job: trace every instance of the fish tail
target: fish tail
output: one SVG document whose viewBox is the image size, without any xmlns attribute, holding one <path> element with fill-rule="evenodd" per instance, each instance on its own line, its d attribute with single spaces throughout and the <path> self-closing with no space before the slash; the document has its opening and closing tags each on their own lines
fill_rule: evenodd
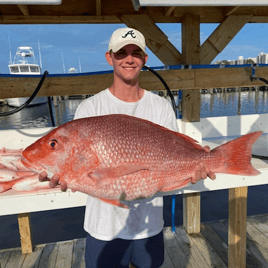
<svg viewBox="0 0 268 268">
<path fill-rule="evenodd" d="M 222 145 L 218 147 L 211 151 L 212 152 L 219 153 L 224 156 L 224 165 L 221 166 L 220 170 L 217 170 L 217 172 L 222 173 L 234 174 L 239 175 L 246 175 L 251 176 L 260 174 L 260 172 L 253 167 L 251 163 L 252 153 L 252 146 L 262 134 L 261 130 L 256 132 L 253 132 L 238 138 Z"/>
</svg>

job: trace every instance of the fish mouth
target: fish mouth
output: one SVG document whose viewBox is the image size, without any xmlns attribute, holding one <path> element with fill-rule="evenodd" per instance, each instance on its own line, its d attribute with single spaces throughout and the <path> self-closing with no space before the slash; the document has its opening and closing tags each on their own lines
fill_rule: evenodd
<svg viewBox="0 0 268 268">
<path fill-rule="evenodd" d="M 22 155 L 21 160 L 22 164 L 29 169 L 37 173 L 40 173 L 45 170 L 43 166 L 39 164 L 34 164 L 32 163 L 23 156 Z"/>
</svg>

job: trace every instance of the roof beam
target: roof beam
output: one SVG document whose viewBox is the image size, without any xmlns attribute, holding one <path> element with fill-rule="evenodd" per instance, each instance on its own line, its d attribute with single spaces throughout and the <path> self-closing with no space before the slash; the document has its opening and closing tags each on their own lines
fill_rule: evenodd
<svg viewBox="0 0 268 268">
<path fill-rule="evenodd" d="M 250 20 L 249 22 L 252 23 L 268 23 L 268 17 L 266 16 L 253 16 Z"/>
<path fill-rule="evenodd" d="M 165 16 L 170 16 L 173 11 L 174 11 L 175 7 L 176 6 L 172 6 L 170 7 L 166 7 L 165 10 Z"/>
<path fill-rule="evenodd" d="M 30 15 L 29 10 L 27 5 L 17 5 L 23 14 L 23 15 L 28 16 Z"/>
<path fill-rule="evenodd" d="M 203 44 L 201 47 L 201 59 L 200 63 L 203 64 L 210 64 L 213 60 L 230 42 L 242 28 L 245 24 L 249 22 L 252 17 L 252 15 L 248 15 L 236 16 L 231 15 L 224 20 L 215 30 Z"/>
<path fill-rule="evenodd" d="M 159 59 L 166 65 L 173 65 L 180 64 L 182 60 L 182 55 L 177 49 L 168 39 L 168 38 L 160 28 L 155 25 L 155 24 L 149 16 L 145 14 L 140 15 L 124 15 L 120 17 L 121 21 L 129 27 L 135 28 L 140 31 L 144 35 L 146 40 L 146 44 Z"/>
<path fill-rule="evenodd" d="M 232 7 L 230 11 L 225 15 L 228 16 L 229 16 L 237 10 L 240 6 L 234 6 L 236 7 Z"/>
<path fill-rule="evenodd" d="M 101 16 L 101 0 L 96 0 L 96 14 L 97 16 Z"/>
<path fill-rule="evenodd" d="M 75 23 L 79 24 L 88 23 L 121 23 L 120 19 L 116 16 L 115 15 L 97 16 L 31 16 L 33 15 L 25 16 L 23 15 L 19 16 L 15 16 L 4 15 L 0 16 L 0 24 L 70 24 Z"/>
</svg>

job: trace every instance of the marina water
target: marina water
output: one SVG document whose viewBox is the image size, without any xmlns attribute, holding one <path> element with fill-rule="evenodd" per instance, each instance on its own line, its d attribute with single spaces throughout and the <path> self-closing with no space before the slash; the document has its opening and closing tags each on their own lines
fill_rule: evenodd
<svg viewBox="0 0 268 268">
<path fill-rule="evenodd" d="M 268 91 L 245 91 L 240 93 L 236 92 L 232 92 L 208 94 L 201 94 L 201 110 L 200 114 L 201 118 L 208 117 L 228 116 L 252 114 L 259 114 L 268 113 Z M 51 126 L 51 120 L 48 105 L 47 103 L 36 106 L 31 106 L 15 114 L 5 117 L 0 117 L 0 130 L 7 129 L 36 128 L 37 127 L 47 127 Z M 69 99 L 67 100 L 62 100 L 57 102 L 57 106 L 53 106 L 53 115 L 57 126 L 72 120 L 78 106 L 82 101 L 82 99 Z M 6 105 L 0 107 L 0 112 L 9 111 L 15 108 L 13 108 Z"/>
<path fill-rule="evenodd" d="M 83 229 L 84 213 L 84 207 L 55 210 L 41 212 L 31 213 L 33 243 L 36 244 L 53 242 L 85 237 L 86 235 Z M 268 91 L 243 91 L 240 93 L 236 92 L 232 92 L 208 94 L 201 94 L 201 117 L 210 117 L 227 116 L 268 113 Z M 48 104 L 41 104 L 41 105 L 29 107 L 16 114 L 9 116 L 0 118 L 0 130 L 11 129 L 45 127 L 51 126 Z M 201 193 L 201 222 L 213 221 L 228 218 L 228 190 L 221 190 L 219 191 L 205 192 Z M 16 247 L 20 247 L 20 238 L 18 228 L 17 215 L 0 216 L 0 249 Z M 268 213 L 268 185 L 261 185 L 259 186 L 253 186 L 248 188 L 248 215 L 255 215 Z M 75 112 L 82 100 L 72 99 L 74 100 L 63 100 L 53 107 L 53 115 L 57 126 L 72 120 Z M 171 226 L 171 197 L 164 197 L 164 214 L 165 226 Z M 182 195 L 176 196 L 176 225 L 182 225 Z M 0 108 L 0 112 L 2 112 L 13 109 L 5 105 Z"/>
</svg>

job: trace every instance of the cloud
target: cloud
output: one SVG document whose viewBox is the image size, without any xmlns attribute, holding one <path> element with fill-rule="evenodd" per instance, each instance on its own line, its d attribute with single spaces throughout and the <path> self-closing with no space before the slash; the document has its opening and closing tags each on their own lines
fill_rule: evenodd
<svg viewBox="0 0 268 268">
<path fill-rule="evenodd" d="M 50 49 L 54 48 L 54 45 L 50 44 L 42 44 L 40 45 L 41 49 Z"/>
</svg>

